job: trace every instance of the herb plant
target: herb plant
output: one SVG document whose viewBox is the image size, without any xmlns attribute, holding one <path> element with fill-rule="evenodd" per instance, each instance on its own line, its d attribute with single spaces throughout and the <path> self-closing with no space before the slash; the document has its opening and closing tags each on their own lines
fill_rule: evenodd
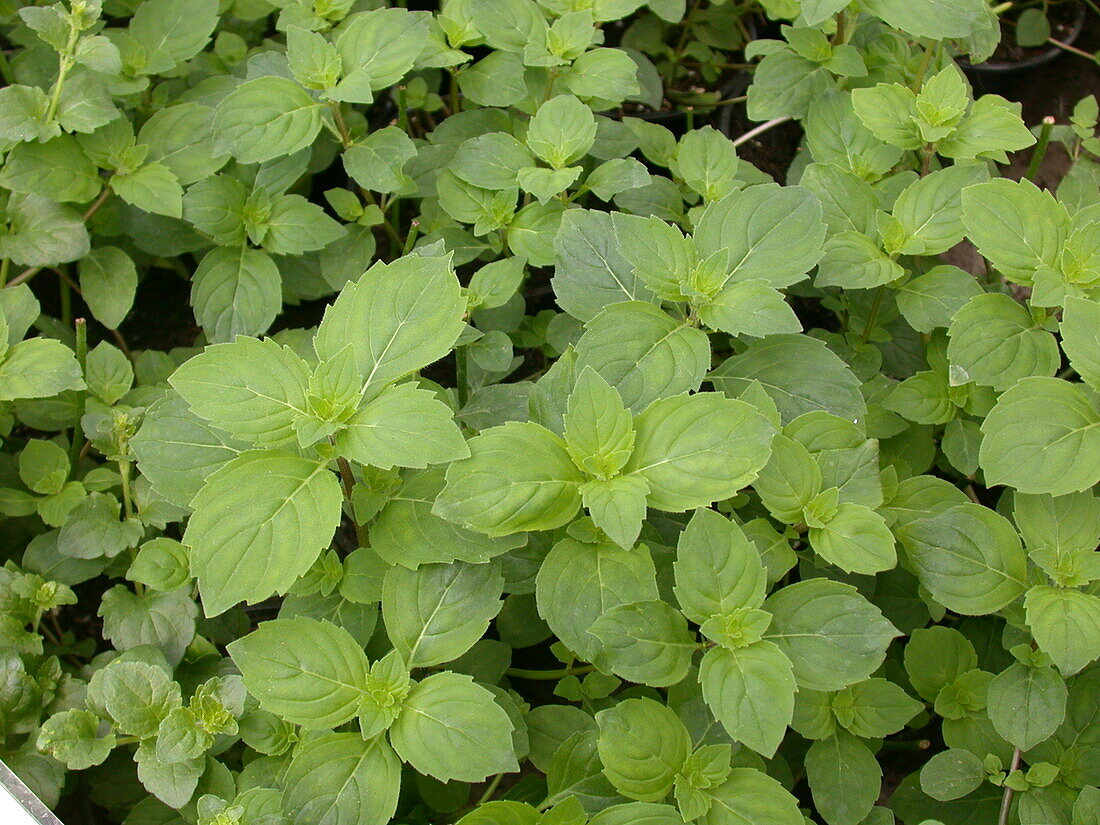
<svg viewBox="0 0 1100 825">
<path fill-rule="evenodd" d="M 1100 555 L 1100 171 L 1096 98 L 1080 101 L 1069 123 L 1030 131 L 1014 102 L 973 94 L 954 57 L 980 62 L 996 48 L 999 27 L 985 0 L 763 0 L 778 35 L 745 46 L 755 67 L 746 110 L 765 127 L 798 120 L 806 137 L 781 184 L 738 156 L 736 141 L 707 124 L 678 133 L 629 112 L 661 100 L 684 66 L 711 84 L 739 42 L 715 42 L 717 22 L 750 11 L 745 4 L 448 0 L 430 11 L 351 0 L 68 0 L 50 5 L 4 4 L 0 102 L 0 511 L 5 539 L 0 577 L 0 757 L 68 821 L 209 825 L 587 825 L 890 825 L 1090 825 L 1100 820 Z M 1033 169 L 1053 140 L 1073 161 L 1054 193 L 1001 172 L 1011 153 L 1030 150 Z M 132 338 L 140 315 L 157 317 L 163 341 Z M 166 321 L 181 312 L 197 326 L 180 341 Z"/>
</svg>

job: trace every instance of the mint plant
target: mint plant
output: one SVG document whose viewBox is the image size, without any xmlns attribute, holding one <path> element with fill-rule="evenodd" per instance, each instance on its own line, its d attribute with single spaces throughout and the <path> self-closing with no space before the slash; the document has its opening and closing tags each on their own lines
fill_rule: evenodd
<svg viewBox="0 0 1100 825">
<path fill-rule="evenodd" d="M 431 9 L 312 0 L 67 0 L 50 5 L 0 4 L 6 49 L 0 52 L 0 512 L 6 537 L 0 570 L 0 758 L 68 822 L 378 825 L 686 825 L 1089 824 L 1100 812 L 1098 689 L 1100 677 L 1100 473 L 1093 455 L 1100 412 L 1100 171 L 1096 99 L 1080 100 L 1067 123 L 1024 124 L 1019 103 L 973 92 L 954 58 L 980 62 L 997 47 L 999 9 L 979 0 L 763 0 L 758 4 L 453 0 Z M 782 182 L 738 156 L 743 143 L 791 120 L 805 136 Z M 750 65 L 749 135 L 726 135 L 705 121 L 729 71 Z M 1051 142 L 1065 149 L 1071 168 L 1051 191 L 1032 182 Z M 693 108 L 686 129 L 637 116 L 666 100 Z M 747 42 L 746 14 L 766 14 L 779 36 Z M 1006 176 L 1010 156 L 1026 160 L 1028 175 Z"/>
</svg>

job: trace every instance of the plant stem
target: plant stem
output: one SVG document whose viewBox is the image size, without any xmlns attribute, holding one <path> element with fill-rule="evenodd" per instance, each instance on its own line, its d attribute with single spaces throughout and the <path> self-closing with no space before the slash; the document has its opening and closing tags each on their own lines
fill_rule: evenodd
<svg viewBox="0 0 1100 825">
<path fill-rule="evenodd" d="M 1027 170 L 1024 176 L 1027 180 L 1034 182 L 1035 177 L 1043 161 L 1048 148 L 1051 133 L 1055 120 L 1052 116 L 1048 116 L 1043 119 L 1040 133 Z"/>
<path fill-rule="evenodd" d="M 494 776 L 485 790 L 480 797 L 477 804 L 479 806 L 487 802 L 494 794 L 502 781 L 503 773 L 499 773 Z"/>
<path fill-rule="evenodd" d="M 687 44 L 687 40 L 690 33 L 693 19 L 701 5 L 702 0 L 694 0 L 693 5 L 683 20 L 681 34 L 666 73 L 666 85 L 671 88 L 675 81 L 683 51 Z"/>
<path fill-rule="evenodd" d="M 885 287 L 884 285 L 877 288 L 874 300 L 863 330 L 860 337 L 860 344 L 866 344 L 877 320 L 885 294 Z"/>
<path fill-rule="evenodd" d="M 536 670 L 517 668 L 508 668 L 504 673 L 509 677 L 533 681 L 551 681 L 574 675 L 582 675 L 595 671 L 595 666 L 591 664 L 550 670 Z"/>
<path fill-rule="evenodd" d="M 122 489 L 124 510 L 125 518 L 130 519 L 133 515 L 133 509 L 130 483 L 131 461 L 124 459 L 119 459 L 118 463 L 119 467 Z"/>
<path fill-rule="evenodd" d="M 1053 45 L 1068 52 L 1087 59 L 1096 63 L 1096 57 L 1092 54 L 1069 44 L 1059 41 L 1053 38 L 1048 38 L 1048 42 Z"/>
<path fill-rule="evenodd" d="M 82 217 L 82 221 L 86 222 L 93 216 L 110 196 L 111 192 L 110 187 L 104 187 L 100 194 L 85 212 Z M 4 285 L 7 287 L 14 287 L 29 280 L 41 271 L 42 267 L 30 267 L 24 270 Z"/>
<path fill-rule="evenodd" d="M 1008 821 L 1013 795 L 1013 790 L 1006 786 L 1004 789 L 997 825 L 1006 825 Z M 1018 747 L 1014 749 L 1012 757 L 1011 764 L 1008 770 L 1008 775 L 1018 769 L 1021 761 L 1021 751 Z"/>
<path fill-rule="evenodd" d="M 464 408 L 468 401 L 469 390 L 467 374 L 468 372 L 468 355 L 466 347 L 461 347 L 455 350 L 456 366 L 456 386 L 457 398 L 459 409 Z"/>
<path fill-rule="evenodd" d="M 77 394 L 77 410 L 78 414 L 72 431 L 69 454 L 70 466 L 70 477 L 75 476 L 77 465 L 84 440 L 84 435 L 81 420 L 85 410 L 85 390 L 79 390 Z M 86 372 L 87 344 L 87 326 L 85 318 L 76 318 L 75 323 L 76 349 L 76 357 L 80 368 L 81 376 L 84 377 Z"/>
<path fill-rule="evenodd" d="M 764 132 L 789 121 L 793 119 L 789 116 L 784 116 L 766 122 L 748 131 L 733 141 L 733 146 L 736 147 L 740 146 Z"/>
<path fill-rule="evenodd" d="M 336 461 L 339 472 L 344 498 L 348 506 L 352 522 L 355 528 L 356 538 L 359 547 L 367 547 L 367 536 L 365 527 L 359 523 L 355 516 L 353 493 L 355 482 L 353 471 L 350 464 L 344 456 L 337 456 Z M 330 443 L 335 443 L 334 439 L 330 437 Z"/>
</svg>

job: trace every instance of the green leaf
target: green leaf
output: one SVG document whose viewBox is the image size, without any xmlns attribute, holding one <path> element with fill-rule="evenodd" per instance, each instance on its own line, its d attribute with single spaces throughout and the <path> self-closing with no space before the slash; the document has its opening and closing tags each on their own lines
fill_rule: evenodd
<svg viewBox="0 0 1100 825">
<path fill-rule="evenodd" d="M 231 643 L 228 650 L 244 679 L 245 686 L 264 709 L 287 721 L 311 729 L 330 729 L 346 722 L 354 716 L 367 684 L 368 663 L 362 649 L 347 631 L 331 623 L 302 617 L 262 622 L 255 631 Z"/>
<path fill-rule="evenodd" d="M 923 709 L 923 704 L 912 698 L 898 684 L 882 678 L 873 678 L 849 686 L 833 697 L 833 711 L 840 723 L 854 735 L 866 738 L 883 738 L 900 730 Z"/>
<path fill-rule="evenodd" d="M 328 309 L 314 339 L 314 347 L 321 360 L 331 359 L 350 343 L 368 395 L 378 391 L 382 386 L 438 360 L 448 353 L 464 327 L 463 316 L 466 306 L 449 258 L 408 256 L 389 263 L 376 263 L 356 282 L 345 287 L 337 299 Z"/>
<path fill-rule="evenodd" d="M 748 403 L 726 398 L 715 392 L 692 395 L 680 395 L 654 402 L 637 417 L 635 449 L 624 469 L 624 474 L 637 474 L 648 482 L 650 489 L 648 502 L 651 507 L 677 512 L 700 507 L 731 496 L 754 479 L 767 461 L 775 432 L 772 425 Z"/>
<path fill-rule="evenodd" d="M 409 70 L 424 47 L 431 19 L 426 12 L 411 12 L 402 8 L 380 8 L 356 14 L 348 18 L 335 42 L 345 70 L 345 77 L 337 86 L 332 96 L 336 99 L 360 103 L 373 102 L 370 93 L 396 84 Z"/>
<path fill-rule="evenodd" d="M 202 486 L 206 477 L 240 453 L 247 445 L 208 423 L 194 413 L 177 393 L 170 391 L 160 400 L 150 406 L 140 428 L 130 443 L 142 474 L 159 494 L 175 505 L 186 508 Z"/>
<path fill-rule="evenodd" d="M 102 183 L 95 165 L 87 156 L 74 138 L 68 135 L 61 135 L 44 143 L 22 143 L 15 146 L 8 155 L 0 173 L 0 186 L 15 192 L 35 194 L 60 202 L 82 203 L 92 200 L 101 191 Z"/>
<path fill-rule="evenodd" d="M 735 147 L 727 137 L 709 125 L 688 132 L 680 139 L 676 156 L 675 171 L 691 189 L 703 196 L 706 201 L 716 201 L 726 196 L 736 187 L 738 160 Z"/>
<path fill-rule="evenodd" d="M 1078 672 L 1100 655 L 1100 597 L 1076 590 L 1038 585 L 1028 589 L 1024 602 L 1027 623 L 1040 649 L 1052 658 L 1062 674 L 1068 676 Z"/>
<path fill-rule="evenodd" d="M 371 133 L 362 140 L 352 145 L 343 152 L 342 159 L 346 171 L 359 185 L 369 190 L 382 193 L 397 192 L 405 186 L 407 179 L 403 172 L 404 167 L 416 154 L 416 148 L 409 137 L 396 126 L 389 126 Z"/>
<path fill-rule="evenodd" d="M 55 714 L 45 721 L 37 735 L 36 747 L 61 762 L 70 770 L 82 770 L 103 763 L 115 745 L 115 734 L 108 729 L 100 736 L 101 720 L 91 711 L 84 709 L 69 709 Z"/>
<path fill-rule="evenodd" d="M 682 322 L 678 322 L 652 304 L 633 301 L 610 305 L 589 321 L 577 345 L 577 370 L 591 367 L 618 392 L 626 406 L 635 413 L 641 412 L 656 400 L 699 388 L 709 364 L 709 347 L 705 333 Z"/>
<path fill-rule="evenodd" d="M 70 465 L 68 454 L 64 448 L 53 442 L 42 439 L 31 439 L 20 453 L 18 463 L 20 480 L 33 492 L 43 495 L 51 495 L 59 492 L 67 481 L 70 473 Z"/>
<path fill-rule="evenodd" d="M 759 770 L 746 767 L 737 767 L 732 770 L 723 784 L 707 793 L 711 798 L 710 810 L 697 821 L 702 825 L 801 825 L 805 821 L 793 796 L 776 780 Z"/>
<path fill-rule="evenodd" d="M 995 293 L 975 296 L 955 314 L 948 331 L 949 339 L 947 354 L 950 364 L 951 384 L 958 385 L 972 382 L 1002 391 L 1012 387 L 1019 379 L 1035 376 L 1049 377 L 1056 372 L 1061 361 L 1056 339 L 1034 320 L 1026 309 L 1009 296 Z"/>
<path fill-rule="evenodd" d="M 828 825 L 857 825 L 869 814 L 880 794 L 882 779 L 882 771 L 874 756 L 861 740 L 843 731 L 837 731 L 833 737 L 814 741 L 806 755 L 806 773 L 816 808 Z"/>
<path fill-rule="evenodd" d="M 363 464 L 388 469 L 395 466 L 424 468 L 429 465 L 456 461 L 468 457 L 470 453 L 448 407 L 431 392 L 407 383 L 384 389 L 380 395 L 363 405 L 346 423 L 336 437 L 336 448 L 340 455 Z"/>
<path fill-rule="evenodd" d="M 579 657 L 587 661 L 597 659 L 601 649 L 599 640 L 590 632 L 595 622 L 604 614 L 618 605 L 655 600 L 658 596 L 654 566 L 647 550 L 642 546 L 627 551 L 611 543 L 585 544 L 570 537 L 556 543 L 539 568 L 535 590 L 538 612 L 562 642 Z"/>
<path fill-rule="evenodd" d="M 989 683 L 987 711 L 996 732 L 1025 752 L 1053 735 L 1066 716 L 1067 690 L 1065 682 L 1052 667 L 1033 667 L 1015 662 Z"/>
<path fill-rule="evenodd" d="M 884 518 L 872 509 L 859 504 L 843 502 L 839 506 L 834 516 L 821 527 L 810 527 L 809 540 L 814 551 L 825 560 L 848 572 L 870 575 L 892 569 L 897 563 L 894 538 Z"/>
<path fill-rule="evenodd" d="M 17 264 L 30 267 L 52 266 L 76 260 L 88 253 L 90 245 L 89 235 L 80 214 L 70 207 L 37 195 L 14 193 L 9 196 L 6 212 L 8 231 L 0 235 L 0 254 Z"/>
<path fill-rule="evenodd" d="M 602 109 L 607 102 L 620 103 L 641 91 L 638 79 L 638 65 L 630 54 L 619 48 L 596 48 L 584 52 L 575 59 L 563 78 L 570 91 Z"/>
<path fill-rule="evenodd" d="M 117 660 L 94 674 L 88 685 L 87 701 L 90 708 L 114 721 L 118 733 L 145 738 L 155 734 L 162 719 L 181 702 L 180 687 L 168 676 L 163 668 L 143 662 Z"/>
<path fill-rule="evenodd" d="M 1068 231 L 1069 223 L 1068 213 L 1049 193 L 1039 189 L 1027 180 L 1015 181 L 996 179 L 989 182 L 966 188 L 962 196 L 962 216 L 968 236 L 994 267 L 1011 280 L 1025 284 L 1032 283 L 1038 270 L 1044 267 L 1055 268 Z"/>
<path fill-rule="evenodd" d="M 774 756 L 792 719 L 796 686 L 791 663 L 779 647 L 768 641 L 759 641 L 733 650 L 716 646 L 705 653 L 700 664 L 699 677 L 705 701 L 715 716 L 732 738 L 768 758 Z"/>
<path fill-rule="evenodd" d="M 581 505 L 580 486 L 585 479 L 568 454 L 565 441 L 543 427 L 530 423 L 511 422 L 486 430 L 468 442 L 471 457 L 452 463 L 447 470 L 447 485 L 436 500 L 432 512 L 464 527 L 495 537 L 528 530 L 546 530 L 561 526 L 571 520 Z"/>
<path fill-rule="evenodd" d="M 530 121 L 526 138 L 527 145 L 535 155 L 557 169 L 572 165 L 586 154 L 592 146 L 596 136 L 596 123 L 591 110 L 573 95 L 559 95 L 543 103 Z"/>
<path fill-rule="evenodd" d="M 305 573 L 332 538 L 340 521 L 342 497 L 338 481 L 324 463 L 277 450 L 244 452 L 208 477 L 192 503 L 195 512 L 189 521 L 182 541 L 191 549 L 192 570 L 198 580 L 207 616 L 217 615 L 240 601 L 255 603 L 277 593 L 285 593 L 298 577 Z"/>
<path fill-rule="evenodd" d="M 646 515 L 646 507 L 649 485 L 644 479 L 636 476 L 621 476 L 609 479 L 592 479 L 581 486 L 582 503 L 589 513 L 595 526 L 601 530 L 620 547 L 629 548 L 636 542 Z"/>
<path fill-rule="evenodd" d="M 909 523 L 899 530 L 899 536 L 909 561 L 924 588 L 945 608 L 967 615 L 983 615 L 997 611 L 1020 596 L 1027 587 L 1026 557 L 1019 538 L 1009 521 L 994 511 L 979 505 L 969 503 L 955 506 Z"/>
<path fill-rule="evenodd" d="M 770 459 L 754 483 L 754 489 L 769 512 L 778 520 L 788 524 L 797 524 L 802 521 L 804 509 L 822 489 L 822 474 L 819 464 L 801 443 L 781 434 L 774 439 Z"/>
<path fill-rule="evenodd" d="M 810 579 L 779 589 L 764 602 L 763 609 L 771 613 L 773 620 L 765 638 L 775 643 L 792 663 L 797 685 L 814 690 L 837 690 L 868 678 L 884 661 L 887 647 L 899 632 L 882 615 L 880 611 L 849 585 L 824 579 Z"/>
<path fill-rule="evenodd" d="M 747 335 L 755 337 L 787 333 L 796 333 L 802 330 L 801 323 L 780 292 L 761 279 L 754 279 L 729 284 L 711 299 L 698 304 L 699 319 L 708 327 L 735 335 Z"/>
<path fill-rule="evenodd" d="M 711 509 L 698 509 L 679 538 L 674 566 L 675 580 L 674 591 L 681 610 L 691 621 L 701 624 L 713 616 L 728 616 L 741 609 L 759 607 L 763 602 L 767 584 L 766 573 L 755 545 L 746 537 L 740 526 Z"/>
<path fill-rule="evenodd" d="M 281 195 L 272 204 L 265 224 L 261 244 L 269 252 L 280 255 L 299 255 L 322 248 L 343 237 L 347 231 L 340 224 L 326 214 L 321 206 L 311 203 L 300 195 Z"/>
<path fill-rule="evenodd" d="M 698 222 L 694 236 L 701 257 L 705 258 L 724 249 L 726 253 L 727 271 L 726 284 L 761 279 L 779 290 L 800 281 L 821 257 L 825 231 L 820 204 L 812 193 L 800 187 L 782 187 L 772 184 L 762 184 L 734 192 L 707 207 Z"/>
<path fill-rule="evenodd" d="M 443 781 L 479 782 L 494 774 L 516 772 L 519 768 L 512 746 L 512 723 L 504 709 L 494 701 L 493 695 L 466 675 L 450 672 L 430 675 L 412 689 L 390 731 L 390 740 L 399 756 L 418 771 Z"/>
<path fill-rule="evenodd" d="M 691 741 L 687 729 L 671 709 L 651 699 L 636 698 L 625 700 L 595 715 L 599 730 L 598 749 L 604 773 L 618 791 L 631 799 L 653 802 L 662 800 L 670 791 L 675 777 L 688 757 Z"/>
<path fill-rule="evenodd" d="M 939 753 L 932 757 L 920 770 L 920 785 L 922 790 L 934 799 L 945 802 L 961 798 L 980 787 L 986 781 L 986 772 L 981 759 L 973 753 L 964 749 L 954 748 Z"/>
<path fill-rule="evenodd" d="M 232 343 L 214 344 L 181 365 L 168 380 L 198 415 L 234 436 L 265 446 L 284 444 L 295 439 L 294 420 L 307 411 L 306 390 L 309 372 L 306 363 L 292 350 L 273 341 L 240 337 Z"/>
<path fill-rule="evenodd" d="M 954 266 L 937 266 L 900 286 L 896 298 L 898 309 L 911 326 L 918 332 L 927 333 L 938 327 L 948 327 L 955 314 L 971 299 L 983 293 L 975 277 Z"/>
<path fill-rule="evenodd" d="M 145 0 L 139 6 L 130 21 L 128 33 L 144 51 L 149 62 L 147 69 L 152 73 L 163 72 L 192 57 L 205 47 L 218 21 L 218 3 L 214 0 L 199 0 L 185 7 L 174 0 Z"/>
<path fill-rule="evenodd" d="M 182 217 L 183 207 L 183 189 L 173 172 L 165 165 L 152 161 L 130 172 L 114 174 L 110 181 L 111 188 L 121 199 L 144 211 L 176 218 Z"/>
<path fill-rule="evenodd" d="M 906 237 L 905 254 L 936 255 L 946 251 L 961 241 L 965 232 L 962 214 L 962 193 L 965 187 L 988 180 L 988 172 L 983 165 L 956 165 L 932 173 L 920 179 L 904 190 L 895 202 L 892 213 Z"/>
<path fill-rule="evenodd" d="M 461 93 L 479 106 L 511 106 L 527 96 L 527 88 L 523 81 L 524 68 L 522 60 L 515 55 L 508 52 L 494 51 L 482 59 L 458 72 L 458 82 Z"/>
<path fill-rule="evenodd" d="M 321 106 L 298 84 L 284 77 L 269 75 L 245 81 L 221 101 L 217 108 L 214 125 L 218 151 L 228 152 L 241 163 L 258 163 L 289 155 L 312 144 L 321 128 Z"/>
<path fill-rule="evenodd" d="M 679 683 L 688 673 L 696 646 L 693 635 L 689 632 L 684 617 L 666 602 L 655 600 L 619 604 L 604 613 L 589 627 L 589 632 L 599 640 L 600 663 L 613 673 L 629 681 L 656 687 L 666 687 Z"/>
<path fill-rule="evenodd" d="M 187 549 L 179 542 L 166 537 L 157 537 L 141 545 L 137 554 L 126 573 L 126 577 L 132 581 L 139 582 L 155 590 L 164 591 L 173 590 L 189 583 L 191 579 Z"/>
<path fill-rule="evenodd" d="M 501 132 L 493 132 L 467 140 L 460 146 L 448 168 L 458 177 L 472 185 L 488 189 L 498 190 L 516 186 L 518 176 L 521 171 L 535 168 L 535 161 L 529 150 L 511 135 Z"/>
<path fill-rule="evenodd" d="M 149 146 L 147 160 L 161 163 L 174 174 L 181 185 L 186 186 L 205 179 L 217 172 L 229 159 L 228 155 L 215 149 L 214 130 L 215 109 L 190 100 L 157 110 L 142 126 L 137 136 L 137 144 Z"/>
<path fill-rule="evenodd" d="M 983 15 L 987 13 L 985 3 L 980 0 L 923 0 L 917 4 L 906 0 L 869 0 L 866 5 L 868 11 L 884 20 L 888 25 L 918 37 L 925 37 L 937 40 L 951 38 L 967 38 L 981 21 Z"/>
<path fill-rule="evenodd" d="M 80 260 L 78 267 L 81 294 L 96 320 L 110 329 L 115 329 L 126 317 L 133 303 L 138 281 L 135 265 L 125 251 L 113 246 L 96 247 Z"/>
<path fill-rule="evenodd" d="M 430 666 L 457 659 L 482 637 L 490 622 L 500 610 L 504 581 L 498 569 L 490 564 L 476 565 L 456 563 L 423 565 L 415 570 L 394 566 L 385 576 L 382 595 L 382 611 L 388 636 L 409 668 Z"/>
<path fill-rule="evenodd" d="M 387 825 L 396 810 L 401 780 L 401 761 L 382 737 L 367 742 L 357 733 L 326 733 L 307 740 L 295 749 L 283 781 L 282 810 L 299 821 L 323 823 L 327 825 Z"/>
<path fill-rule="evenodd" d="M 983 438 L 978 458 L 990 485 L 1007 484 L 1024 493 L 1046 493 L 1060 495 L 1087 489 L 1100 481 L 1100 465 L 1093 461 L 1080 459 L 1100 454 L 1100 415 L 1091 400 L 1079 386 L 1055 378 L 1035 377 L 1024 379 L 1002 394 L 982 425 Z"/>
<path fill-rule="evenodd" d="M 915 629 L 904 649 L 904 667 L 911 683 L 921 697 L 933 703 L 940 691 L 955 682 L 961 676 L 978 667 L 978 657 L 971 642 L 956 629 L 943 626 Z"/>
<path fill-rule="evenodd" d="M 832 236 L 826 243 L 814 282 L 817 287 L 833 286 L 848 289 L 869 289 L 896 281 L 905 275 L 904 269 L 881 249 L 880 244 L 861 232 L 845 231 Z"/>
<path fill-rule="evenodd" d="M 1100 338 L 1098 332 L 1100 321 L 1100 303 L 1072 296 L 1067 298 L 1060 328 L 1063 347 L 1074 370 L 1094 389 L 1100 388 Z"/>
<path fill-rule="evenodd" d="M 862 124 L 878 139 L 892 146 L 907 150 L 920 149 L 923 143 L 917 122 L 916 95 L 907 88 L 897 83 L 879 83 L 872 87 L 859 88 L 853 91 L 851 99 L 854 110 Z"/>
<path fill-rule="evenodd" d="M 751 342 L 743 352 L 726 360 L 710 375 L 715 387 L 731 397 L 738 397 L 753 381 L 757 381 L 777 405 L 785 424 L 802 414 L 814 410 L 823 410 L 856 423 L 865 420 L 867 414 L 866 403 L 859 388 L 860 382 L 845 363 L 819 340 L 802 335 L 773 335 L 763 340 Z"/>
<path fill-rule="evenodd" d="M 159 647 L 169 664 L 178 665 L 195 635 L 195 621 L 198 611 L 197 606 L 186 589 L 178 589 L 168 592 L 146 591 L 138 596 L 122 585 L 117 585 L 103 594 L 97 614 L 103 619 L 103 634 L 120 652 L 145 645 Z"/>
<path fill-rule="evenodd" d="M 243 246 L 216 247 L 205 255 L 192 277 L 191 302 L 196 318 L 211 342 L 231 342 L 239 335 L 259 335 L 266 331 L 282 307 L 282 280 L 275 262 L 266 253 Z"/>
</svg>

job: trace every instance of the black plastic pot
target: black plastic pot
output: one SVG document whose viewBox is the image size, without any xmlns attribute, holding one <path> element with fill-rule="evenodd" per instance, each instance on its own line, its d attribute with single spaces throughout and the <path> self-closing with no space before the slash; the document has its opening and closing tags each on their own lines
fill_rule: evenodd
<svg viewBox="0 0 1100 825">
<path fill-rule="evenodd" d="M 989 61 L 975 65 L 963 60 L 957 61 L 970 80 L 976 94 L 996 93 L 1012 98 L 1012 88 L 1028 74 L 1063 57 L 1066 52 L 1057 46 L 1051 46 L 1022 60 L 993 62 Z M 1087 7 L 1083 2 L 1076 2 L 1076 13 L 1068 33 L 1063 35 L 1065 44 L 1071 45 L 1080 37 L 1086 21 Z"/>
</svg>

